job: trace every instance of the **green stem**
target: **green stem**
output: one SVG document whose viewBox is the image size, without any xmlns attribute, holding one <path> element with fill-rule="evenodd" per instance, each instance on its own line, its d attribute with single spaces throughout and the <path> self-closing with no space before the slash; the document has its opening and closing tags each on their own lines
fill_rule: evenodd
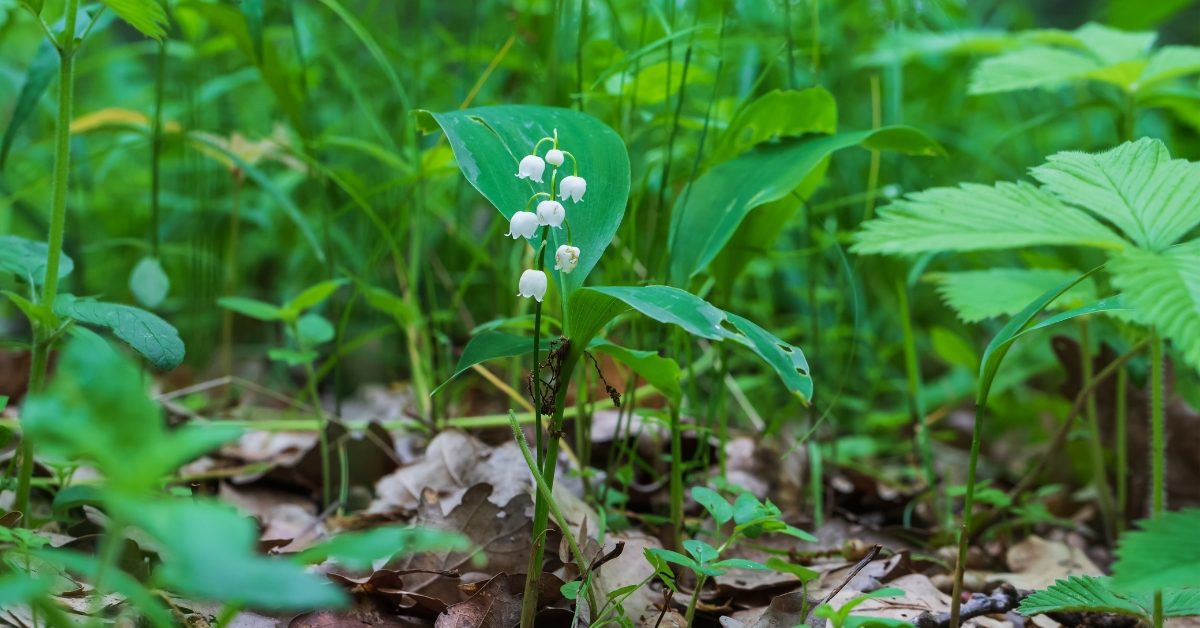
<svg viewBox="0 0 1200 628">
<path fill-rule="evenodd" d="M 545 540 L 550 508 L 550 499 L 544 498 L 540 491 L 536 499 L 533 526 L 532 548 L 528 565 L 522 605 L 521 628 L 532 628 L 538 608 L 538 598 L 545 545 Z M 552 493 L 555 477 L 559 444 L 559 434 L 562 426 L 565 397 L 569 376 L 560 381 L 560 387 L 555 399 L 555 411 L 547 438 L 545 459 L 541 461 L 541 475 L 548 492 Z M 564 366 L 564 370 L 568 373 L 574 362 Z"/>
<path fill-rule="evenodd" d="M 73 110 L 74 88 L 74 55 L 76 48 L 75 34 L 79 0 L 68 0 L 66 7 L 65 41 L 58 45 L 60 63 L 57 125 L 55 131 L 55 148 L 50 223 L 47 260 L 40 303 L 52 309 L 58 288 L 58 276 L 65 234 L 66 208 L 70 161 L 70 126 Z M 35 325 L 28 393 L 32 394 L 40 392 L 44 384 L 50 348 L 52 330 Z M 18 510 L 23 514 L 22 525 L 32 525 L 30 506 L 30 487 L 34 463 L 32 445 L 24 437 L 21 442 L 21 463 L 16 502 Z"/>
<path fill-rule="evenodd" d="M 670 501 L 671 545 L 678 549 L 681 542 L 684 497 L 683 492 L 683 472 L 682 431 L 678 404 L 672 403 L 670 409 L 671 455 L 670 466 Z"/>
<path fill-rule="evenodd" d="M 155 93 L 155 108 L 152 132 L 151 157 L 151 247 L 153 258 L 160 258 L 160 220 L 161 156 L 163 140 L 162 134 L 163 104 L 165 88 L 167 51 L 166 43 L 162 42 L 159 47 L 157 62 Z"/>
<path fill-rule="evenodd" d="M 706 575 L 702 574 L 697 577 L 697 583 L 694 591 L 689 601 L 685 614 L 684 626 L 692 626 L 696 608 L 698 604 L 700 594 L 707 579 Z"/>
<path fill-rule="evenodd" d="M 1092 460 L 1093 482 L 1097 492 L 1104 536 L 1109 546 L 1113 547 L 1115 530 L 1111 489 L 1108 483 L 1104 458 L 1104 447 L 1101 436 L 1094 392 L 1087 394 L 1085 415 L 1088 421 L 1090 454 Z M 1081 319 L 1079 324 L 1080 328 L 1080 357 L 1083 382 L 1090 382 L 1093 377 L 1093 367 L 1091 358 L 1089 329 L 1086 320 Z"/>
<path fill-rule="evenodd" d="M 959 534 L 958 553 L 951 596 L 950 628 L 960 628 L 960 610 L 963 579 L 969 547 L 970 529 L 973 509 L 978 458 L 981 447 L 981 436 L 986 415 L 986 400 L 976 400 L 976 415 L 972 435 L 961 525 Z"/>
<path fill-rule="evenodd" d="M 1116 512 L 1116 521 L 1118 534 L 1124 531 L 1127 508 L 1127 466 L 1128 462 L 1127 447 L 1127 397 L 1128 373 L 1126 368 L 1122 366 L 1117 373 L 1115 410 L 1116 414 L 1115 422 L 1116 452 L 1116 497 L 1117 501 Z"/>
<path fill-rule="evenodd" d="M 898 278 L 897 283 L 897 291 L 903 336 L 909 414 L 914 431 L 916 445 L 926 479 L 926 485 L 931 492 L 933 497 L 935 512 L 939 513 L 945 523 L 950 522 L 950 510 L 946 506 L 940 490 L 929 437 L 929 431 L 924 419 L 925 415 L 920 393 L 921 385 L 921 374 L 918 360 L 907 286 L 904 278 Z"/>
<path fill-rule="evenodd" d="M 1151 355 L 1151 421 L 1152 437 L 1151 441 L 1153 466 L 1152 471 L 1152 517 L 1158 517 L 1164 510 L 1166 506 L 1164 476 L 1165 478 L 1165 426 L 1164 403 L 1164 367 L 1163 342 L 1156 329 L 1152 332 Z M 1154 628 L 1162 628 L 1164 620 L 1162 591 L 1155 591 L 1152 621 Z"/>
<path fill-rule="evenodd" d="M 311 362 L 305 362 L 306 383 L 305 387 L 318 418 L 318 437 L 321 462 L 322 486 L 322 507 L 328 507 L 332 502 L 331 470 L 330 451 L 328 436 L 328 419 L 322 407 L 316 384 L 316 375 Z M 300 338 L 299 330 L 293 326 L 293 337 Z M 345 504 L 346 495 L 342 493 L 339 497 L 340 503 Z M 345 459 L 344 454 L 340 458 Z M 342 482 L 345 484 L 345 477 Z"/>
</svg>

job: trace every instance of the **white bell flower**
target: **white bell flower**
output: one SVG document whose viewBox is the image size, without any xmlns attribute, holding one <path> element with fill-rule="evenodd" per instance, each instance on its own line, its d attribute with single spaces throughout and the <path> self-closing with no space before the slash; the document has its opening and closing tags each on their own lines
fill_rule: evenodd
<svg viewBox="0 0 1200 628">
<path fill-rule="evenodd" d="M 556 149 L 552 149 L 547 152 L 545 159 L 546 162 L 556 167 L 560 166 L 564 163 L 565 157 L 563 151 Z"/>
<path fill-rule="evenodd" d="M 540 270 L 528 269 L 523 272 L 519 281 L 519 289 L 518 296 L 527 298 L 532 297 L 540 303 L 543 299 L 547 290 L 548 282 L 546 273 Z"/>
<path fill-rule="evenodd" d="M 529 239 L 534 236 L 540 223 L 537 214 L 527 211 L 518 211 L 512 217 L 510 221 L 510 231 L 504 235 L 510 236 L 515 240 L 522 237 Z"/>
<path fill-rule="evenodd" d="M 539 224 L 546 225 L 556 228 L 560 227 L 565 217 L 565 209 L 562 204 L 557 201 L 551 200 L 546 200 L 538 203 L 536 213 Z"/>
<path fill-rule="evenodd" d="M 579 202 L 586 191 L 586 182 L 582 177 L 576 176 L 568 176 L 563 178 L 559 185 L 559 198 L 565 200 L 569 197 L 575 202 Z"/>
<path fill-rule="evenodd" d="M 580 248 L 568 245 L 560 245 L 555 254 L 556 265 L 554 270 L 560 270 L 563 274 L 568 274 L 575 269 L 579 262 Z"/>
<path fill-rule="evenodd" d="M 545 169 L 545 163 L 542 158 L 536 155 L 527 155 L 520 160 L 519 164 L 518 173 L 516 174 L 517 178 L 522 179 L 528 178 L 538 183 L 542 183 L 542 176 Z"/>
</svg>

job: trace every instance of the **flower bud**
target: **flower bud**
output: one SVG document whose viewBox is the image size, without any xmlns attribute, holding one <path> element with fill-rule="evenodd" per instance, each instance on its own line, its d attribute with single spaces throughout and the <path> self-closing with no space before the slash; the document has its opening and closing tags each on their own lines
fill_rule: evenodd
<svg viewBox="0 0 1200 628">
<path fill-rule="evenodd" d="M 532 238 L 535 234 L 539 225 L 539 221 L 538 217 L 535 213 L 526 211 L 518 211 L 512 217 L 510 221 L 510 230 L 504 235 L 511 236 L 514 240 L 523 237 L 528 239 Z"/>
<path fill-rule="evenodd" d="M 519 282 L 519 289 L 518 296 L 527 298 L 531 297 L 540 303 L 543 299 L 547 290 L 548 282 L 546 272 L 539 270 L 530 269 L 524 271 L 521 276 Z"/>
<path fill-rule="evenodd" d="M 548 225 L 555 228 L 560 227 L 565 217 L 565 209 L 559 201 L 550 200 L 540 201 L 537 207 L 537 218 L 540 225 Z"/>
<path fill-rule="evenodd" d="M 575 269 L 579 262 L 580 248 L 568 245 L 560 245 L 555 254 L 556 265 L 554 270 L 560 270 L 563 274 L 568 274 Z"/>
<path fill-rule="evenodd" d="M 561 166 L 564 162 L 564 153 L 560 150 L 556 149 L 552 149 L 547 152 L 545 159 L 546 162 L 556 167 Z"/>
<path fill-rule="evenodd" d="M 516 174 L 517 178 L 522 179 L 528 178 L 537 183 L 542 183 L 542 176 L 545 169 L 545 163 L 542 158 L 536 155 L 527 155 L 519 163 L 518 173 Z"/>
<path fill-rule="evenodd" d="M 565 200 L 569 197 L 575 202 L 580 202 L 586 190 L 586 182 L 582 177 L 574 176 L 568 176 L 563 178 L 559 185 L 559 198 Z"/>
</svg>

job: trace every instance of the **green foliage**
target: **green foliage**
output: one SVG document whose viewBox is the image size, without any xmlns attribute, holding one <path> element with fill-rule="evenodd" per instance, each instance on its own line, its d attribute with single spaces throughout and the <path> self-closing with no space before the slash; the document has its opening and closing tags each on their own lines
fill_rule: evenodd
<svg viewBox="0 0 1200 628">
<path fill-rule="evenodd" d="M 527 205 L 533 184 L 516 178 L 518 161 L 533 148 L 539 138 L 552 136 L 556 129 L 563 149 L 575 155 L 580 167 L 579 174 L 589 182 L 588 191 L 580 203 L 568 203 L 567 216 L 580 256 L 577 268 L 565 276 L 553 270 L 555 249 L 560 242 L 554 239 L 545 251 L 546 270 L 561 281 L 566 293 L 581 286 L 598 262 L 616 233 L 624 213 L 630 185 L 630 166 L 624 143 L 616 133 L 592 116 L 568 110 L 543 107 L 506 105 L 440 113 L 419 112 L 418 118 L 422 128 L 428 132 L 439 128 L 446 134 L 463 175 L 507 219 Z M 540 244 L 540 237 L 529 241 L 536 251 Z M 562 172 L 571 174 L 569 159 Z M 552 228 L 552 238 L 565 238 Z"/>
<path fill-rule="evenodd" d="M 1166 512 L 1141 522 L 1139 528 L 1123 535 L 1117 549 L 1113 584 L 1122 590 L 1139 591 L 1170 588 L 1194 588 L 1200 590 L 1200 537 L 1196 533 L 1200 520 L 1200 508 L 1176 512 Z M 1200 591 L 1194 591 L 1199 597 Z"/>
<path fill-rule="evenodd" d="M 163 5 L 157 0 L 100 0 L 123 20 L 128 23 L 144 35 L 154 39 L 161 39 L 166 35 L 167 18 Z"/>
<path fill-rule="evenodd" d="M 308 548 L 298 554 L 296 558 L 299 562 L 317 564 L 331 559 L 352 569 L 367 569 L 375 561 L 433 551 L 462 551 L 470 549 L 471 544 L 468 538 L 457 532 L 398 526 L 383 526 L 367 530 L 341 533 L 323 542 Z"/>
<path fill-rule="evenodd" d="M 1079 612 L 1110 613 L 1135 616 L 1149 621 L 1153 606 L 1153 594 L 1145 592 L 1138 594 L 1124 593 L 1115 589 L 1113 579 L 1106 577 L 1084 576 L 1073 576 L 1056 582 L 1048 588 L 1036 591 L 1023 600 L 1018 610 L 1025 615 L 1058 612 Z M 1185 590 L 1176 588 L 1164 592 L 1164 615 L 1168 617 L 1180 617 L 1200 614 L 1200 589 Z"/>
<path fill-rule="evenodd" d="M 143 306 L 150 308 L 157 308 L 166 298 L 170 289 L 170 281 L 158 259 L 153 257 L 145 257 L 137 263 L 130 276 L 129 287 L 135 297 Z"/>
<path fill-rule="evenodd" d="M 944 302 L 954 310 L 964 322 L 971 323 L 994 317 L 1016 314 L 1022 307 L 1050 289 L 1078 276 L 1078 272 L 1054 269 L 994 268 L 980 271 L 965 271 L 931 274 L 928 278 L 937 283 L 939 294 Z M 1047 307 L 1059 309 L 1077 307 L 1096 300 L 1096 284 L 1090 278 L 1077 284 Z"/>
<path fill-rule="evenodd" d="M 184 345 L 175 328 L 157 315 L 131 306 L 78 298 L 70 294 L 59 294 L 52 307 L 56 315 L 87 324 L 104 328 L 138 352 L 157 368 L 169 371 L 182 363 L 185 355 Z"/>
<path fill-rule="evenodd" d="M 851 612 L 866 601 L 879 598 L 904 596 L 906 592 L 897 588 L 883 588 L 872 592 L 858 595 L 835 610 L 830 604 L 824 604 L 818 607 L 813 611 L 816 616 L 828 619 L 834 628 L 895 628 L 912 625 L 910 622 L 892 619 L 852 616 Z"/>
<path fill-rule="evenodd" d="M 524 356 L 532 353 L 532 338 L 512 334 L 504 332 L 490 330 L 474 335 L 464 348 L 457 364 L 450 378 L 433 390 L 431 394 L 436 394 L 454 379 L 474 366 L 495 359 Z M 548 348 L 551 341 L 544 338 L 542 346 Z"/>
<path fill-rule="evenodd" d="M 45 243 L 28 240 L 17 236 L 0 236 L 0 271 L 12 274 L 31 284 L 40 286 L 45 279 L 48 247 Z M 74 267 L 73 261 L 64 254 L 60 259 L 58 273 L 60 280 L 70 274 Z"/>
<path fill-rule="evenodd" d="M 1133 307 L 1141 322 L 1158 328 L 1163 335 L 1173 340 L 1185 361 L 1194 368 L 1200 369 L 1200 239 L 1170 247 L 1160 252 L 1132 248 L 1113 258 L 1109 265 L 1115 287 L 1121 290 L 1124 300 Z"/>
<path fill-rule="evenodd" d="M 609 355 L 626 366 L 665 396 L 669 400 L 676 404 L 680 403 L 682 396 L 680 381 L 683 373 L 676 361 L 660 356 L 657 352 L 633 350 L 605 341 L 596 341 L 590 344 L 589 350 Z"/>
</svg>

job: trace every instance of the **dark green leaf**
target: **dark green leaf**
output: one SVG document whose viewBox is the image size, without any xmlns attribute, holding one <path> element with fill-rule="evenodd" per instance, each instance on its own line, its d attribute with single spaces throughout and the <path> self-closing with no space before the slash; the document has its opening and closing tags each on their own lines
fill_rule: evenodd
<svg viewBox="0 0 1200 628">
<path fill-rule="evenodd" d="M 708 161 L 714 163 L 723 162 L 738 156 L 763 141 L 809 133 L 831 134 L 837 130 L 837 107 L 832 95 L 825 88 L 815 87 L 802 90 L 773 90 L 762 95 L 739 110 L 720 137 Z"/>
<path fill-rule="evenodd" d="M 54 304 L 54 314 L 80 322 L 105 328 L 138 352 L 157 368 L 169 371 L 182 363 L 185 353 L 184 345 L 175 328 L 155 314 L 130 306 L 77 298 L 70 294 L 59 294 Z"/>
<path fill-rule="evenodd" d="M 633 350 L 603 341 L 596 341 L 589 346 L 589 350 L 596 351 L 609 355 L 627 366 L 656 389 L 663 393 L 665 397 L 675 403 L 679 403 L 682 396 L 682 391 L 679 384 L 682 372 L 676 361 L 659 355 L 655 352 Z"/>
<path fill-rule="evenodd" d="M 456 377 L 477 364 L 500 358 L 525 356 L 533 352 L 532 343 L 533 339 L 497 331 L 486 331 L 472 337 L 465 348 L 450 378 L 433 390 L 431 394 L 436 394 Z M 541 344 L 543 351 L 549 347 L 550 340 L 544 338 Z"/>
<path fill-rule="evenodd" d="M 717 524 L 723 524 L 731 520 L 733 516 L 733 508 L 720 494 L 713 490 L 702 486 L 696 486 L 691 489 L 691 494 L 692 498 L 709 512 Z"/>
</svg>

